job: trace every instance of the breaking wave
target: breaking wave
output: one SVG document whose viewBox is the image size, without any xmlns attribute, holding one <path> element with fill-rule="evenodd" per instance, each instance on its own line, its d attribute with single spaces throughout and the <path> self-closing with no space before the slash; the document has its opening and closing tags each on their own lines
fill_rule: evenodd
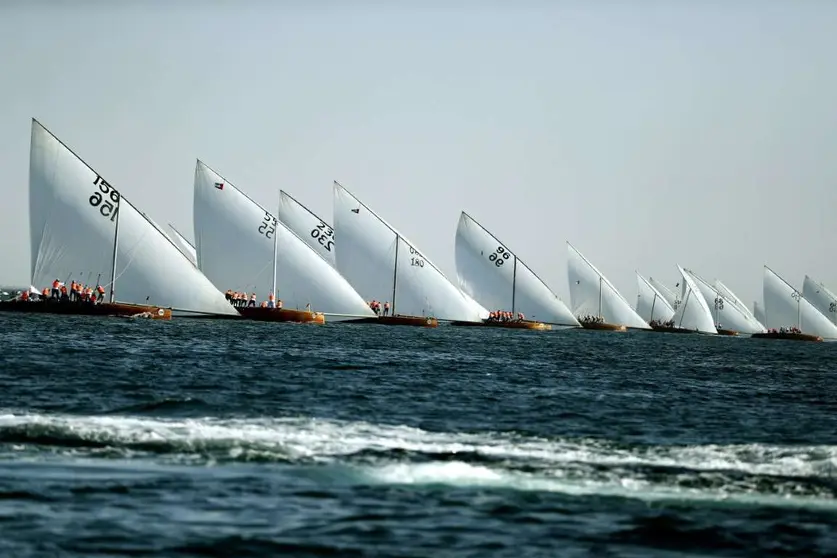
<svg viewBox="0 0 837 558">
<path fill-rule="evenodd" d="M 329 470 L 328 478 L 338 478 L 340 483 L 475 487 L 585 495 L 617 496 L 645 500 L 702 500 L 746 504 L 837 508 L 837 446 L 786 446 L 759 444 L 667 446 L 661 445 L 627 445 L 599 439 L 545 438 L 505 432 L 454 433 L 432 432 L 410 427 L 308 418 L 158 418 L 125 415 L 79 416 L 6 412 L 0 415 L 0 459 L 48 460 L 52 457 L 88 459 L 141 460 L 178 465 L 219 465 L 250 463 L 278 466 L 291 465 L 310 474 L 311 467 Z"/>
</svg>

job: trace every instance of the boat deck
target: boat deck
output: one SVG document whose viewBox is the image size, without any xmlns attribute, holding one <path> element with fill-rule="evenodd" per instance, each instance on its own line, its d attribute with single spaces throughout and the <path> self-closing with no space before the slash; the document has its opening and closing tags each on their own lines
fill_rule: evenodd
<svg viewBox="0 0 837 558">
<path fill-rule="evenodd" d="M 393 315 L 395 316 L 381 316 L 348 320 L 342 323 L 361 324 L 376 324 L 392 326 L 400 326 L 429 327 L 434 328 L 438 326 L 438 319 L 430 317 Z"/>
<path fill-rule="evenodd" d="M 591 330 L 608 331 L 619 331 L 623 332 L 627 330 L 626 326 L 617 324 L 612 324 L 605 322 L 596 322 L 582 321 L 581 324 L 582 328 Z"/>
<path fill-rule="evenodd" d="M 527 320 L 513 321 L 484 320 L 480 322 L 460 321 L 451 321 L 450 326 L 467 327 L 491 327 L 513 329 L 522 329 L 547 331 L 552 329 L 551 325 L 540 322 Z"/>
<path fill-rule="evenodd" d="M 170 320 L 172 316 L 172 309 L 155 306 L 124 303 L 105 303 L 93 304 L 88 302 L 62 301 L 51 299 L 47 299 L 43 301 L 28 301 L 16 300 L 0 302 L 0 311 L 39 314 L 72 315 L 134 317 L 145 317 L 160 320 Z"/>
<path fill-rule="evenodd" d="M 324 314 L 320 312 L 304 311 L 289 309 L 285 309 L 258 307 L 237 307 L 236 309 L 244 319 L 256 321 L 275 322 L 310 323 L 319 324 L 325 324 L 325 318 Z"/>
<path fill-rule="evenodd" d="M 815 342 L 822 342 L 823 338 L 819 336 L 809 334 L 801 333 L 777 332 L 767 332 L 765 333 L 755 333 L 751 335 L 752 338 L 763 339 L 804 341 Z"/>
</svg>

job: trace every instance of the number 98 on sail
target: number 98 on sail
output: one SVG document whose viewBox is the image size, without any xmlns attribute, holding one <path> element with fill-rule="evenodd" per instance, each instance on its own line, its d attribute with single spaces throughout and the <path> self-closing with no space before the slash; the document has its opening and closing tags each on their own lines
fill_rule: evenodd
<svg viewBox="0 0 837 558">
<path fill-rule="evenodd" d="M 94 185 L 98 186 L 98 191 L 95 191 L 89 198 L 90 205 L 95 208 L 98 207 L 101 215 L 114 221 L 118 212 L 120 197 L 119 193 L 101 177 L 98 174 L 94 181 Z M 106 198 L 102 196 L 108 196 L 110 201 Z"/>
<path fill-rule="evenodd" d="M 504 264 L 504 260 L 509 260 L 510 256 L 509 252 L 504 248 L 502 246 L 498 246 L 497 250 L 493 253 L 488 256 L 488 260 L 494 263 L 496 267 L 500 267 Z"/>
</svg>

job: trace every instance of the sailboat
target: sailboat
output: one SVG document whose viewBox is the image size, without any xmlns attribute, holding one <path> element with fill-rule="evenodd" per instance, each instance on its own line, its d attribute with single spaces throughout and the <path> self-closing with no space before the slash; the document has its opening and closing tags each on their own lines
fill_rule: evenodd
<svg viewBox="0 0 837 558">
<path fill-rule="evenodd" d="M 669 325 L 661 326 L 654 326 L 653 330 L 674 333 L 695 333 L 714 334 L 718 333 L 712 313 L 695 279 L 681 266 L 676 266 L 681 275 L 682 282 L 681 299 L 677 301 L 676 312 Z"/>
<path fill-rule="evenodd" d="M 183 254 L 193 265 L 197 266 L 197 255 L 195 246 L 185 238 L 173 224 L 169 223 L 168 225 L 169 231 L 169 238 L 171 238 L 173 242 Z"/>
<path fill-rule="evenodd" d="M 765 320 L 764 325 L 768 328 L 768 332 L 755 334 L 751 337 L 767 339 L 781 339 L 807 341 L 821 341 L 825 338 L 837 339 L 837 326 L 818 310 L 798 291 L 767 266 L 764 266 L 763 296 Z"/>
<path fill-rule="evenodd" d="M 439 320 L 480 322 L 488 316 L 488 311 L 453 285 L 437 267 L 410 241 L 339 183 L 334 181 L 334 226 L 339 238 L 339 246 L 335 252 L 335 261 L 338 269 L 367 300 L 378 300 L 381 296 L 390 297 L 392 314 L 377 318 L 378 322 L 390 325 L 407 325 L 436 327 Z"/>
<path fill-rule="evenodd" d="M 821 313 L 829 319 L 833 323 L 837 324 L 837 296 L 822 283 L 818 282 L 806 275 L 803 284 L 803 296 Z"/>
<path fill-rule="evenodd" d="M 762 333 L 767 331 L 761 320 L 756 317 L 734 292 L 730 289 L 720 280 L 716 279 L 714 287 L 726 301 L 734 305 L 737 311 L 743 315 L 751 328 L 741 331 L 748 333 Z"/>
<path fill-rule="evenodd" d="M 273 234 L 273 241 L 272 285 L 269 296 L 270 302 L 266 305 L 241 307 L 237 310 L 246 318 L 258 321 L 312 323 L 325 324 L 325 315 L 321 312 L 313 312 L 309 310 L 303 310 L 285 309 L 281 307 L 277 307 L 274 298 L 276 291 L 277 253 L 277 243 L 279 235 Z"/>
<path fill-rule="evenodd" d="M 719 335 L 735 336 L 739 333 L 751 334 L 765 331 L 762 325 L 749 318 L 749 312 L 745 309 L 740 308 L 737 300 L 728 296 L 692 270 L 683 269 L 697 285 L 709 308 L 714 311 L 714 317 L 715 325 Z"/>
<path fill-rule="evenodd" d="M 269 298 L 273 294 L 277 308 L 280 304 L 284 312 L 245 311 L 248 316 L 265 314 L 276 320 L 309 322 L 322 320 L 311 308 L 331 318 L 360 318 L 374 315 L 366 303 L 340 274 L 283 223 L 222 176 L 198 159 L 196 164 L 194 188 L 194 221 L 197 259 L 199 267 L 219 289 L 233 291 Z"/>
<path fill-rule="evenodd" d="M 33 285 L 48 285 L 56 282 L 98 284 L 109 291 L 106 303 L 97 305 L 57 300 L 5 307 L 14 311 L 151 317 L 158 319 L 170 319 L 172 314 L 237 315 L 221 294 L 139 210 L 108 182 L 37 121 L 33 118 L 30 153 L 29 198 Z"/>
<path fill-rule="evenodd" d="M 580 325 L 571 312 L 561 300 L 534 272 L 496 237 L 463 210 L 458 223 L 455 240 L 455 259 L 459 286 L 467 294 L 485 307 L 505 311 L 510 309 L 512 321 L 492 319 L 481 322 L 453 322 L 453 325 L 483 325 L 497 327 L 549 330 L 552 324 L 571 327 Z M 533 319 L 527 320 L 526 315 Z"/>
<path fill-rule="evenodd" d="M 652 328 L 636 312 L 612 284 L 604 277 L 602 273 L 571 244 L 567 241 L 568 253 L 568 277 L 573 311 L 582 326 L 586 329 L 617 331 L 624 331 L 628 328 L 648 330 Z"/>
<path fill-rule="evenodd" d="M 665 296 L 637 271 L 636 272 L 638 287 L 637 302 L 636 311 L 649 325 L 666 324 L 672 319 L 675 313 L 675 309 L 669 303 Z"/>
</svg>

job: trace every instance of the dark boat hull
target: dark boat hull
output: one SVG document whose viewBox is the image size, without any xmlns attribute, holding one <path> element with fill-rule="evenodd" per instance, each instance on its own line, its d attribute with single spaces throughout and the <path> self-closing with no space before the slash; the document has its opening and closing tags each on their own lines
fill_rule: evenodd
<svg viewBox="0 0 837 558">
<path fill-rule="evenodd" d="M 682 334 L 696 334 L 700 333 L 699 331 L 685 328 L 672 327 L 666 326 L 652 325 L 651 327 L 652 331 L 659 332 L 671 333 Z"/>
<path fill-rule="evenodd" d="M 434 328 L 438 326 L 438 321 L 435 317 L 405 316 L 395 315 L 397 316 L 382 316 L 347 320 L 343 323 L 360 324 L 376 324 L 394 326 L 430 327 Z"/>
<path fill-rule="evenodd" d="M 121 303 L 109 303 L 93 304 L 81 302 L 57 301 L 50 300 L 44 301 L 28 301 L 14 300 L 0 302 L 0 311 L 14 312 L 32 314 L 74 315 L 97 316 L 109 316 L 130 317 L 141 316 L 159 320 L 171 320 L 172 312 L 170 308 L 164 308 L 156 306 Z"/>
<path fill-rule="evenodd" d="M 752 338 L 763 339 L 776 339 L 800 341 L 818 342 L 822 342 L 823 338 L 819 336 L 801 333 L 793 333 L 769 332 L 767 333 L 755 333 L 751 335 Z"/>
<path fill-rule="evenodd" d="M 241 315 L 245 319 L 257 321 L 274 322 L 311 323 L 320 324 L 325 324 L 325 317 L 323 313 L 318 312 L 271 308 L 257 307 L 237 307 L 236 309 Z"/>
<path fill-rule="evenodd" d="M 602 322 L 580 322 L 582 327 L 582 328 L 591 330 L 608 331 L 621 331 L 623 332 L 627 330 L 626 326 L 623 325 L 613 324 Z"/>
<path fill-rule="evenodd" d="M 466 327 L 491 327 L 513 329 L 542 330 L 552 330 L 552 325 L 540 322 L 524 320 L 520 321 L 505 321 L 484 320 L 480 322 L 458 321 L 454 321 L 450 323 L 451 326 Z"/>
</svg>

